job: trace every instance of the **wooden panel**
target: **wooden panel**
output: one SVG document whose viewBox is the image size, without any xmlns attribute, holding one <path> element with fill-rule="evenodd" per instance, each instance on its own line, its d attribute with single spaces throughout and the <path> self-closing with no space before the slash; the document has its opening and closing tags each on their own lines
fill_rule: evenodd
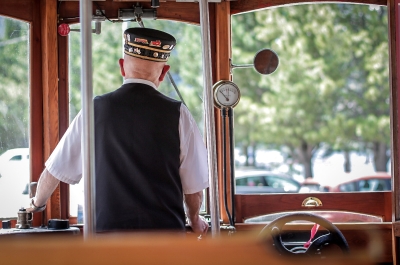
<svg viewBox="0 0 400 265">
<path fill-rule="evenodd" d="M 31 84 L 30 91 L 30 150 L 31 176 L 31 181 L 37 182 L 43 169 L 44 158 L 43 155 L 43 144 L 44 140 L 43 133 L 43 122 L 43 103 L 42 70 L 42 46 L 41 30 L 40 23 L 41 25 L 40 3 L 32 5 L 31 11 L 33 20 L 31 26 L 31 32 L 30 41 L 31 45 L 30 56 L 30 80 Z M 42 213 L 36 213 L 33 218 L 33 225 L 38 226 L 42 224 Z M 36 0 L 32 0 L 33 4 Z M 25 9 L 26 12 L 29 9 Z"/>
<path fill-rule="evenodd" d="M 392 163 L 391 167 L 392 177 L 392 186 L 393 192 L 392 201 L 394 202 L 392 208 L 392 216 L 393 222 L 400 220 L 400 208 L 399 204 L 400 198 L 400 181 L 399 177 L 400 167 L 399 159 L 400 155 L 400 119 L 399 115 L 400 97 L 399 90 L 400 88 L 398 79 L 400 68 L 397 67 L 397 63 L 400 62 L 400 53 L 398 44 L 400 43 L 399 11 L 399 0 L 388 0 L 388 14 L 389 36 L 390 82 L 390 89 L 391 97 L 390 95 L 391 115 L 391 159 Z M 398 241 L 395 237 L 400 237 L 397 228 L 397 223 L 394 223 L 393 236 L 393 260 L 395 264 L 399 264 L 400 262 L 398 254 L 396 250 L 400 247 L 397 245 Z"/>
<path fill-rule="evenodd" d="M 34 19 L 35 13 L 31 11 L 35 10 L 34 9 L 34 5 L 35 1 L 31 0 L 1 0 L 0 3 L 0 15 L 6 16 L 14 18 L 23 20 L 28 22 L 32 22 Z"/>
<path fill-rule="evenodd" d="M 188 3 L 184 2 L 180 3 L 170 2 L 161 2 L 159 8 L 157 8 L 157 19 L 169 19 L 179 21 L 183 21 L 191 23 L 199 24 L 200 22 L 199 7 L 198 3 Z M 118 19 L 118 9 L 132 9 L 135 3 L 136 2 L 115 2 L 111 0 L 108 0 L 103 2 L 94 2 L 93 7 L 94 11 L 99 8 L 105 11 L 105 15 L 110 19 Z M 60 23 L 75 23 L 79 22 L 79 2 L 72 1 L 70 2 L 61 2 L 59 9 L 60 19 Z M 151 8 L 149 3 L 141 3 L 144 9 L 148 9 Z"/>
<path fill-rule="evenodd" d="M 31 25 L 30 38 L 31 47 L 30 48 L 30 80 L 31 84 L 30 99 L 30 145 L 31 181 L 37 182 L 43 169 L 43 126 L 39 126 L 43 124 L 43 98 L 42 75 L 42 49 L 41 28 L 40 26 L 41 22 L 40 5 L 37 4 L 32 7 L 31 11 L 33 20 Z M 31 1 L 35 3 L 35 0 Z"/>
<path fill-rule="evenodd" d="M 43 114 L 45 127 L 44 128 L 44 137 L 46 140 L 44 144 L 44 155 L 47 159 L 55 147 L 59 140 L 59 127 L 58 86 L 58 65 L 57 42 L 57 23 L 56 2 L 49 0 L 41 0 L 41 7 L 42 21 L 41 25 L 42 31 L 42 55 L 43 69 L 42 73 L 43 77 Z"/>
<path fill-rule="evenodd" d="M 215 15 L 214 19 L 215 23 L 215 35 L 211 39 L 215 41 L 215 53 L 213 53 L 213 62 L 215 62 L 213 69 L 214 71 L 214 77 L 213 84 L 221 80 L 231 80 L 229 60 L 231 56 L 230 14 L 230 2 L 225 2 L 215 5 Z M 215 115 L 218 150 L 217 154 L 218 158 L 219 194 L 221 194 L 219 204 L 222 219 L 224 223 L 230 223 L 226 209 L 224 200 L 222 195 L 224 194 L 223 167 L 222 130 L 222 124 L 221 111 L 215 107 Z M 235 213 L 232 212 L 231 195 L 230 188 L 231 183 L 229 179 L 227 179 L 227 196 L 226 194 L 228 209 L 231 215 Z M 228 145 L 229 141 L 229 137 L 227 137 L 226 152 L 227 156 L 225 156 L 227 176 L 230 176 L 230 161 Z M 226 135 L 229 135 L 228 126 L 226 122 Z"/>
<path fill-rule="evenodd" d="M 57 36 L 58 46 L 58 82 L 59 104 L 59 133 L 61 138 L 67 129 L 69 125 L 69 76 L 68 72 L 69 62 L 69 36 L 62 36 L 58 34 Z"/>
<path fill-rule="evenodd" d="M 399 237 L 400 237 L 400 222 L 397 222 L 397 221 L 393 223 L 393 228 L 394 236 Z"/>
<path fill-rule="evenodd" d="M 399 48 L 400 40 L 400 19 L 399 0 L 388 0 L 389 7 L 388 11 L 389 21 L 390 69 L 391 106 L 391 111 L 392 153 L 392 170 L 394 194 L 393 199 L 396 203 L 393 208 L 394 220 L 400 220 L 400 207 L 399 203 L 400 195 L 400 165 L 399 161 L 400 155 L 400 118 L 399 114 L 400 100 L 400 95 L 399 91 L 400 87 L 399 81 L 400 71 L 400 67 L 397 67 L 397 63 L 400 62 L 400 52 Z"/>
<path fill-rule="evenodd" d="M 270 7 L 277 6 L 295 4 L 302 3 L 306 4 L 313 3 L 327 3 L 322 1 L 310 0 L 294 0 L 296 1 L 288 0 L 262 0 L 254 1 L 239 0 L 231 2 L 231 13 L 234 14 L 245 12 L 253 11 Z M 385 5 L 388 3 L 384 0 L 373 0 L 355 1 L 339 0 L 334 2 L 353 3 L 373 4 L 378 5 Z"/>
<path fill-rule="evenodd" d="M 218 30 L 218 34 L 216 36 L 216 78 L 215 82 L 222 80 L 231 80 L 232 78 L 230 71 L 230 63 L 229 59 L 231 58 L 231 21 L 230 6 L 230 2 L 225 2 L 216 5 L 216 26 Z"/>
<path fill-rule="evenodd" d="M 385 221 L 391 221 L 391 192 L 360 192 L 358 193 L 332 193 L 300 194 L 292 194 L 289 196 L 286 194 L 273 194 L 251 195 L 236 195 L 236 212 L 237 222 L 241 222 L 245 219 L 270 213 L 289 211 L 299 211 L 312 210 L 309 208 L 301 207 L 302 201 L 308 197 L 318 197 L 322 202 L 323 206 L 313 209 L 321 210 L 355 211 L 372 215 L 383 216 Z"/>
<path fill-rule="evenodd" d="M 59 121 L 58 88 L 58 64 L 57 41 L 57 2 L 50 0 L 41 0 L 41 13 L 42 19 L 41 23 L 42 35 L 42 58 L 43 66 L 42 76 L 43 82 L 43 111 L 44 133 L 44 157 L 47 159 L 59 141 Z M 61 218 L 60 199 L 60 188 L 57 187 L 47 205 L 46 212 L 48 218 Z"/>
</svg>

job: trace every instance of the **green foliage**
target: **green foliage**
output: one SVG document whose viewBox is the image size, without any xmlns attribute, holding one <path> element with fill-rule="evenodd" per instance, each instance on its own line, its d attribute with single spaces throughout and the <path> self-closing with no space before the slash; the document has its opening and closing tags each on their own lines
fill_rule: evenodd
<svg viewBox="0 0 400 265">
<path fill-rule="evenodd" d="M 29 34 L 29 24 L 21 21 L 0 17 L 2 27 L 0 37 L 0 123 L 0 154 L 9 149 L 13 148 L 29 146 L 29 54 L 28 50 L 29 44 L 28 38 Z"/>
<path fill-rule="evenodd" d="M 353 150 L 372 142 L 390 143 L 389 110 L 389 89 L 387 23 L 387 8 L 363 5 L 331 4 L 312 4 L 281 7 L 234 16 L 232 24 L 233 60 L 235 64 L 247 64 L 251 62 L 251 54 L 255 54 L 260 48 L 269 48 L 275 51 L 280 59 L 280 64 L 276 72 L 268 76 L 262 76 L 251 69 L 235 69 L 234 80 L 241 89 L 243 97 L 235 112 L 237 124 L 235 138 L 236 143 L 245 145 L 266 144 L 287 147 L 291 152 L 288 156 L 303 164 L 307 169 L 312 163 L 313 156 L 320 146 L 328 145 L 338 150 Z M 257 118 L 250 112 L 249 107 L 256 103 Z M 312 172 L 305 172 L 305 176 L 312 176 Z"/>
</svg>

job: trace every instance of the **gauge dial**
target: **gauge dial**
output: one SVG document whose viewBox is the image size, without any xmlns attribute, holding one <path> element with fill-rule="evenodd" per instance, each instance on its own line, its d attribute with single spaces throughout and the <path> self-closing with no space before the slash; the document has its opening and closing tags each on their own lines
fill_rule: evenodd
<svg viewBox="0 0 400 265">
<path fill-rule="evenodd" d="M 233 82 L 229 81 L 220 81 L 214 85 L 214 96 L 215 104 L 220 108 L 231 108 L 235 107 L 238 103 L 240 99 L 240 91 L 239 89 Z"/>
</svg>

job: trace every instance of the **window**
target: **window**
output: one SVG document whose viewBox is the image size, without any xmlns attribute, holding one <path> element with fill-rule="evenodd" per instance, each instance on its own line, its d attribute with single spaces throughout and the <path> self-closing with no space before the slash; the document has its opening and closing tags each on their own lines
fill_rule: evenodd
<svg viewBox="0 0 400 265">
<path fill-rule="evenodd" d="M 18 161 L 22 160 L 22 155 L 17 155 L 19 156 L 15 156 L 10 159 L 10 161 L 17 160 Z"/>
<path fill-rule="evenodd" d="M 29 40 L 30 28 L 28 23 L 6 17 L 0 16 L 0 201 L 7 202 L 2 204 L 0 208 L 0 219 L 11 218 L 15 218 L 20 207 L 28 204 L 28 196 L 25 190 L 30 178 L 29 147 L 29 87 L 30 83 L 29 72 Z"/>
<path fill-rule="evenodd" d="M 285 179 L 281 177 L 273 176 L 267 176 L 266 178 L 268 187 L 269 186 L 271 186 L 274 188 L 281 188 L 286 192 L 297 192 L 299 189 L 299 184 L 294 181 L 288 180 L 290 179 Z"/>
<path fill-rule="evenodd" d="M 237 65 L 245 65 L 253 62 L 253 57 L 260 49 L 269 48 L 276 52 L 280 60 L 278 69 L 270 75 L 261 75 L 250 68 L 238 68 L 233 70 L 233 80 L 241 90 L 241 100 L 235 108 L 235 145 L 239 155 L 235 157 L 237 168 L 255 167 L 288 174 L 301 183 L 310 177 L 327 190 L 334 186 L 359 176 L 381 171 L 390 173 L 390 147 L 389 68 L 387 10 L 385 6 L 351 4 L 309 4 L 284 6 L 240 14 L 232 16 L 232 64 Z M 345 184 L 341 186 L 341 191 L 359 191 L 354 186 Z M 378 149 L 386 152 L 377 152 Z"/>
<path fill-rule="evenodd" d="M 340 191 L 343 192 L 352 192 L 357 190 L 355 186 L 355 183 L 346 183 L 348 184 L 343 184 L 339 186 Z"/>
</svg>

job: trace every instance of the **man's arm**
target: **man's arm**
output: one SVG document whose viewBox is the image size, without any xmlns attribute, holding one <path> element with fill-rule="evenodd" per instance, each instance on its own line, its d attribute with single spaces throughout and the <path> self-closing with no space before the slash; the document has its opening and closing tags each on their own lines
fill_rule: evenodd
<svg viewBox="0 0 400 265">
<path fill-rule="evenodd" d="M 208 223 L 202 218 L 199 215 L 200 210 L 203 199 L 203 191 L 199 191 L 199 192 L 191 194 L 186 194 L 184 195 L 184 199 L 186 207 L 186 213 L 189 220 L 189 224 L 191 227 L 194 233 L 198 233 L 201 235 L 205 235 L 208 229 Z"/>
<path fill-rule="evenodd" d="M 39 207 L 44 206 L 49 198 L 52 194 L 58 185 L 60 181 L 53 176 L 47 169 L 44 169 L 39 179 L 36 191 L 36 194 L 33 202 L 34 206 Z M 27 211 L 33 212 L 37 212 L 45 209 L 44 208 L 42 209 L 38 210 L 33 207 L 32 208 L 28 208 Z"/>
</svg>

